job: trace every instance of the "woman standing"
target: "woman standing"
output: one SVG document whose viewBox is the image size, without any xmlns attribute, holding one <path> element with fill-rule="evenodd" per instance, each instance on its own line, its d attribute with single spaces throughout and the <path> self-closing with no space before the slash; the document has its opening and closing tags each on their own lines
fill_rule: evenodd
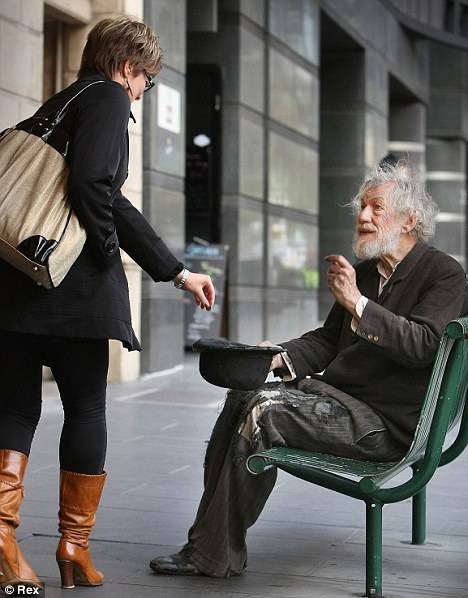
<svg viewBox="0 0 468 598">
<path fill-rule="evenodd" d="M 42 583 L 22 555 L 15 537 L 23 491 L 23 480 L 34 433 L 40 417 L 42 365 L 51 367 L 59 389 L 64 411 L 64 423 L 60 440 L 60 496 L 59 529 L 61 536 L 56 555 L 63 587 L 103 584 L 103 575 L 95 569 L 90 557 L 88 543 L 106 477 L 104 470 L 106 439 L 105 401 L 109 354 L 108 339 L 118 339 L 129 351 L 141 349 L 131 324 L 128 288 L 119 249 L 123 249 L 156 281 L 174 281 L 175 285 L 192 293 L 200 308 L 210 309 L 216 296 L 209 276 L 189 272 L 174 256 L 136 208 L 122 194 L 120 189 L 127 176 L 128 158 L 128 125 L 131 102 L 138 100 L 154 85 L 151 80 L 161 69 L 161 52 L 157 36 L 146 24 L 126 17 L 101 20 L 89 33 L 77 81 L 47 101 L 35 115 L 53 116 L 71 99 L 60 127 L 69 140 L 67 160 L 69 165 L 69 200 L 88 236 L 83 251 L 61 284 L 51 291 L 38 287 L 22 273 L 0 259 L 0 341 L 3 348 L 0 363 L 2 390 L 0 399 L 0 587 L 18 584 L 42 587 Z"/>
</svg>

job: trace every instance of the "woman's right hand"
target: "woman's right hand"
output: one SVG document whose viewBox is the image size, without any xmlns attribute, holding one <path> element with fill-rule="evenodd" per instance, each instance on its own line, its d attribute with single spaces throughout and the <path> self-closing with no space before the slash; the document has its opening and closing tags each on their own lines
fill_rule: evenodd
<svg viewBox="0 0 468 598">
<path fill-rule="evenodd" d="M 215 290 L 210 276 L 198 273 L 190 272 L 189 277 L 182 288 L 192 294 L 197 305 L 202 309 L 210 310 L 214 304 L 215 300 Z"/>
</svg>

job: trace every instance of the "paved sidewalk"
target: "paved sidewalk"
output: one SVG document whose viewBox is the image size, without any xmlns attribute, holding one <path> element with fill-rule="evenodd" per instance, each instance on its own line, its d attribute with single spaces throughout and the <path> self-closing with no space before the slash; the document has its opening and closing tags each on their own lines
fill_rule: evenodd
<svg viewBox="0 0 468 598">
<path fill-rule="evenodd" d="M 106 584 L 99 588 L 80 588 L 73 591 L 81 597 L 113 598 L 128 597 L 188 598 L 299 597 L 327 598 L 361 596 L 364 587 L 365 565 L 364 505 L 360 502 L 303 482 L 280 472 L 278 483 L 259 521 L 249 532 L 249 568 L 244 576 L 219 581 L 205 577 L 185 578 L 163 577 L 152 574 L 147 565 L 152 556 L 171 553 L 184 543 L 187 530 L 192 521 L 202 489 L 202 465 L 205 446 L 225 393 L 199 378 L 195 356 L 188 355 L 183 372 L 110 387 L 108 404 L 109 424 L 108 480 L 92 542 L 93 558 L 106 575 Z M 468 598 L 468 453 L 439 472 L 428 491 L 428 544 L 419 547 L 409 545 L 411 502 L 384 508 L 384 593 L 389 598 Z M 26 483 L 26 497 L 22 510 L 22 523 L 18 533 L 22 548 L 40 576 L 46 580 L 46 597 L 71 596 L 70 590 L 61 590 L 54 556 L 57 539 L 58 440 L 61 426 L 61 407 L 53 382 L 44 384 L 43 414 L 34 443 Z"/>
</svg>

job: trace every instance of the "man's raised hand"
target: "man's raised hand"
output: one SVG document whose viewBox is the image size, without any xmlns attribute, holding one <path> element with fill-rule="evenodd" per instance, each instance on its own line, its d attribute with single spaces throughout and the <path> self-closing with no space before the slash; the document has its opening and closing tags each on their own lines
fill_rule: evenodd
<svg viewBox="0 0 468 598">
<path fill-rule="evenodd" d="M 355 314 L 355 306 L 361 295 L 356 283 L 356 273 L 354 268 L 348 260 L 343 255 L 329 255 L 324 258 L 329 264 L 329 269 L 327 279 L 329 289 L 334 296 L 337 302 L 347 309 L 354 317 Z"/>
</svg>

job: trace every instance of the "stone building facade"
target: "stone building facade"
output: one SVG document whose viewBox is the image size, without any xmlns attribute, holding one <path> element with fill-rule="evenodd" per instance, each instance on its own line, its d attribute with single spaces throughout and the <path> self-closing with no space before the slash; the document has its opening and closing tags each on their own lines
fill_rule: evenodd
<svg viewBox="0 0 468 598">
<path fill-rule="evenodd" d="M 344 206 L 354 194 L 366 171 L 389 153 L 408 158 L 420 168 L 440 209 L 434 244 L 466 264 L 466 187 L 468 124 L 468 9 L 461 0 L 159 0 L 0 0 L 0 128 L 27 116 L 46 97 L 73 79 L 88 27 L 103 15 L 127 13 L 142 17 L 159 32 L 166 63 L 156 87 L 136 110 L 137 125 L 131 124 L 131 173 L 125 191 L 177 253 L 183 256 L 185 241 L 194 236 L 230 246 L 225 318 L 229 338 L 253 344 L 264 337 L 279 343 L 319 324 L 331 303 L 324 281 L 324 255 L 340 252 L 349 257 L 354 220 Z M 111 378 L 121 380 L 176 367 L 184 361 L 184 295 L 166 284 L 155 284 L 125 257 L 136 327 L 145 346 L 141 355 L 125 353 L 114 342 Z"/>
</svg>

